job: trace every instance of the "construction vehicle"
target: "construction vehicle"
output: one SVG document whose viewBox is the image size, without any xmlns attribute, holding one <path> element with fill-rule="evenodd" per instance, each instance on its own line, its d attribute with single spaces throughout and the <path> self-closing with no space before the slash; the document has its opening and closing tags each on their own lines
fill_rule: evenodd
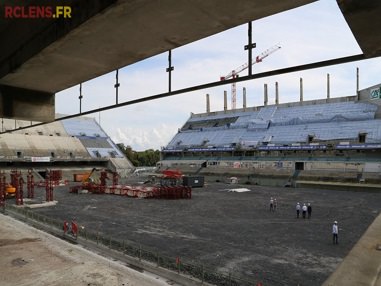
<svg viewBox="0 0 381 286">
<path fill-rule="evenodd" d="M 250 64 L 253 65 L 262 62 L 263 59 L 267 57 L 281 48 L 281 46 L 277 45 L 274 46 L 266 50 L 257 56 L 256 57 Z M 233 78 L 231 79 L 237 78 L 239 73 L 243 71 L 249 67 L 249 63 L 246 63 L 231 71 L 228 75 L 220 77 L 221 82 L 222 81 L 227 80 Z M 236 84 L 237 83 L 233 82 L 231 88 L 231 93 L 232 109 L 236 109 Z"/>
<path fill-rule="evenodd" d="M 106 185 L 106 180 L 110 180 L 111 178 L 108 177 L 108 174 L 112 174 L 112 180 L 113 185 L 117 185 L 119 176 L 116 172 L 112 172 L 105 170 L 100 170 L 96 168 L 93 168 L 91 172 L 87 174 L 84 174 L 81 185 L 73 186 L 70 188 L 70 192 L 75 193 L 77 193 L 82 190 L 83 191 L 85 190 L 92 193 L 104 193 Z M 94 174 L 99 171 L 101 171 L 100 172 L 99 176 L 95 177 Z"/>
<path fill-rule="evenodd" d="M 162 172 L 162 176 L 160 179 L 160 185 L 163 186 L 173 186 L 182 185 L 182 179 L 183 175 L 181 171 L 168 169 L 169 170 L 163 170 Z"/>
<path fill-rule="evenodd" d="M 82 183 L 85 184 L 91 182 L 95 181 L 94 180 L 92 177 L 94 173 L 95 172 L 100 170 L 96 168 L 93 168 L 91 171 L 91 172 L 84 174 L 82 178 Z"/>
<path fill-rule="evenodd" d="M 8 184 L 5 189 L 5 192 L 6 198 L 14 198 L 16 195 L 16 188 L 9 184 Z"/>
</svg>

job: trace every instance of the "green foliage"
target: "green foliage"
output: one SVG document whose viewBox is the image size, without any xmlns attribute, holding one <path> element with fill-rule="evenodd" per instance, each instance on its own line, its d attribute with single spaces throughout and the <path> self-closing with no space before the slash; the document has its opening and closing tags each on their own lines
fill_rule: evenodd
<svg viewBox="0 0 381 286">
<path fill-rule="evenodd" d="M 121 143 L 122 144 L 117 144 L 119 148 L 126 156 L 131 162 L 133 165 L 137 167 L 142 166 L 156 166 L 156 164 L 160 159 L 160 151 L 158 150 L 148 149 L 148 150 L 137 152 L 139 151 L 135 151 L 129 146 L 125 146 L 125 145 Z"/>
</svg>

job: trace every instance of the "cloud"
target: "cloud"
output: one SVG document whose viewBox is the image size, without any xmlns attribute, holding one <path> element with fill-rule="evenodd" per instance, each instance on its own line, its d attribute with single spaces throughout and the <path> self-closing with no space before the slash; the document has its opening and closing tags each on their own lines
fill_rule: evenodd
<svg viewBox="0 0 381 286">
<path fill-rule="evenodd" d="M 143 129 L 137 126 L 119 127 L 111 128 L 110 133 L 111 139 L 115 142 L 122 142 L 127 146 L 132 146 L 135 150 L 140 151 L 150 149 L 159 149 L 159 147 L 165 146 L 170 140 L 178 126 L 169 126 L 165 124 L 159 124 L 158 126 L 145 128 Z"/>
</svg>

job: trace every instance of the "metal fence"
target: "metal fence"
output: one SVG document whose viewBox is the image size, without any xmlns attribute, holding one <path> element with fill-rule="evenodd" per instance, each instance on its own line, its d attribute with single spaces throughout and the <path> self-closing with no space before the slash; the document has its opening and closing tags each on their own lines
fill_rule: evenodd
<svg viewBox="0 0 381 286">
<path fill-rule="evenodd" d="M 116 251 L 124 255 L 137 259 L 143 265 L 148 263 L 157 267 L 161 267 L 178 273 L 198 279 L 202 283 L 206 282 L 211 284 L 225 286 L 249 286 L 264 285 L 256 281 L 250 281 L 229 273 L 224 273 L 205 267 L 201 264 L 192 263 L 188 263 L 181 258 L 175 258 L 166 256 L 154 251 L 145 249 L 140 245 L 122 240 L 115 239 L 111 236 L 105 236 L 99 233 L 80 228 L 78 233 L 79 243 L 89 241 Z M 63 222 L 34 212 L 30 209 L 7 204 L 3 211 L 18 219 L 20 219 L 34 227 L 56 234 L 63 233 Z"/>
</svg>

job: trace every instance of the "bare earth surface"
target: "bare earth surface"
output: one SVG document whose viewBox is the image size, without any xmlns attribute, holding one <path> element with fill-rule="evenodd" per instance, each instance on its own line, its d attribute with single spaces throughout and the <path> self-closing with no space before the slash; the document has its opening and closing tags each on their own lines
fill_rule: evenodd
<svg viewBox="0 0 381 286">
<path fill-rule="evenodd" d="M 33 211 L 62 221 L 76 217 L 79 224 L 92 231 L 140 245 L 144 248 L 172 257 L 181 257 L 182 261 L 201 265 L 214 270 L 229 272 L 253 282 L 262 281 L 264 285 L 306 285 L 310 286 L 321 285 L 349 252 L 381 210 L 381 193 L 349 192 L 331 190 L 282 188 L 244 185 L 228 185 L 221 183 L 214 183 L 193 191 L 192 200 L 173 200 L 137 199 L 113 195 L 69 194 L 67 186 L 56 188 L 54 195 L 59 204 L 50 207 L 35 209 Z M 295 203 L 311 202 L 313 209 L 311 219 L 296 219 L 295 210 Z M 99 282 L 105 275 L 105 267 L 97 271 L 89 271 L 81 277 L 85 284 L 88 279 L 95 279 L 100 272 Z M 331 228 L 334 220 L 339 221 L 339 245 L 332 245 Z M 21 244 L 25 250 L 19 253 L 19 257 L 28 261 L 28 252 L 32 243 L 41 243 L 37 241 Z M 269 197 L 275 197 L 278 202 L 277 212 L 269 212 Z M 73 254 L 63 247 L 62 253 L 54 259 L 59 263 Z M 227 192 L 226 188 L 243 187 L 252 191 L 242 193 Z M 40 189 L 37 193 L 37 200 L 44 199 L 44 190 Z M 66 273 L 65 268 L 60 268 L 55 274 Z M 76 270 L 69 273 L 81 273 Z M 119 279 L 115 273 L 115 282 Z M 36 236 L 25 236 L 32 239 Z M 17 248 L 13 245 L 5 247 Z"/>
<path fill-rule="evenodd" d="M 28 226 L 12 218 L 0 214 L 0 260 L 1 278 L 0 285 L 5 286 L 28 286 L 46 286 L 57 285 L 61 286 L 68 285 L 98 286 L 109 285 L 115 286 L 130 285 L 143 286 L 156 285 L 168 285 L 164 280 L 152 275 L 135 271 L 119 263 L 102 257 L 88 251 L 78 246 L 70 244 L 66 242 Z"/>
</svg>

